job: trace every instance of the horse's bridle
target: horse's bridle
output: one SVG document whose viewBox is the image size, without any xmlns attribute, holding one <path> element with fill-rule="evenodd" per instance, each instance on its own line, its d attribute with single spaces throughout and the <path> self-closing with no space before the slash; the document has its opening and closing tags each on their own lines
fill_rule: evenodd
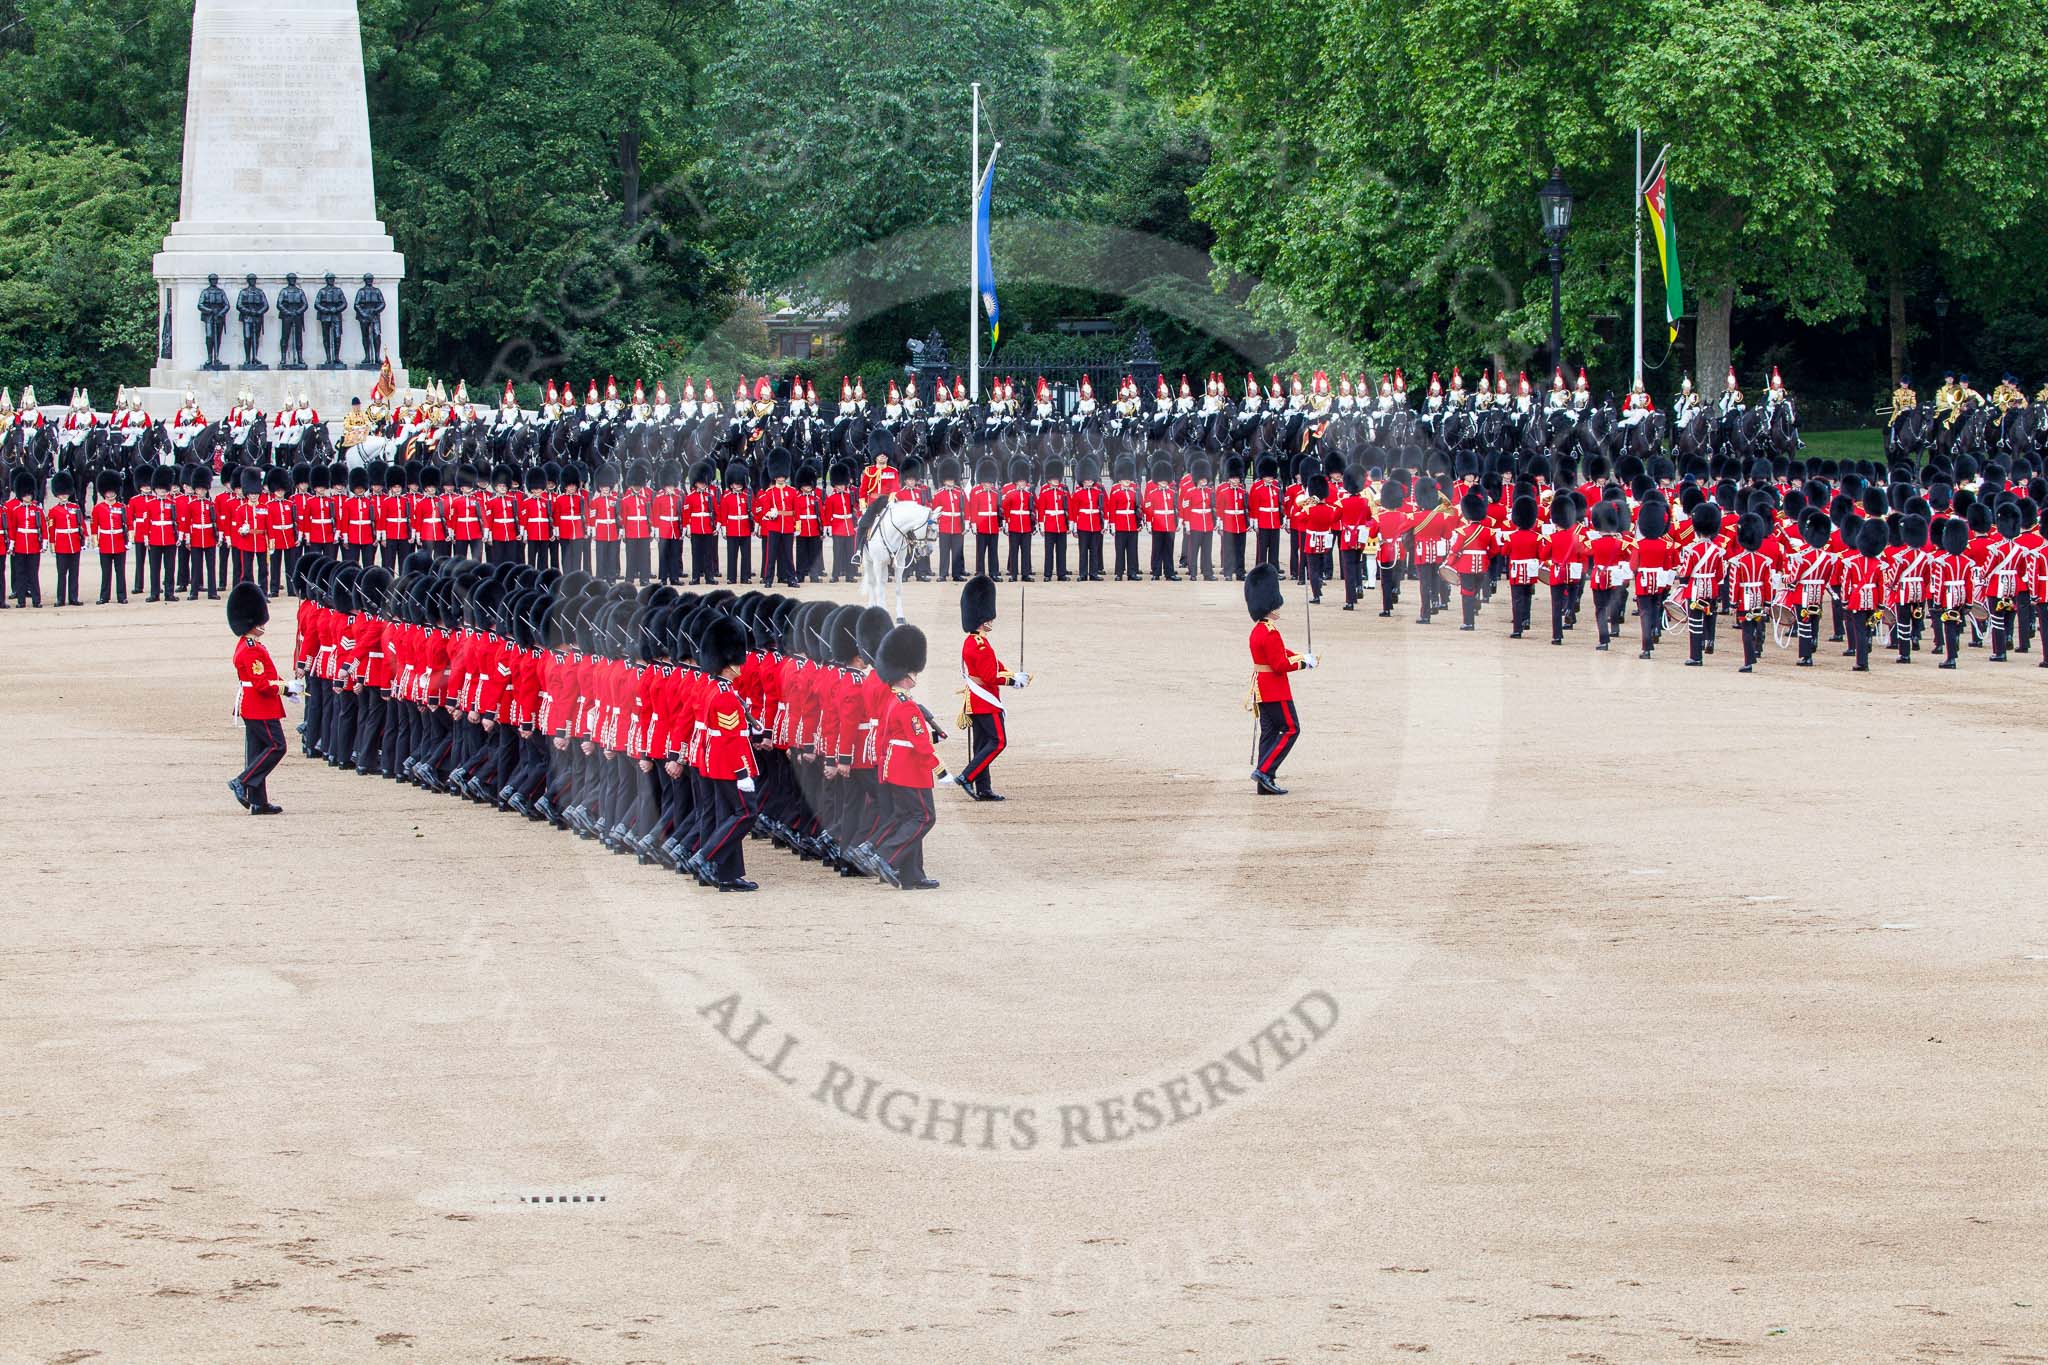
<svg viewBox="0 0 2048 1365">
<path fill-rule="evenodd" d="M 904 554 L 912 545 L 922 545 L 935 538 L 936 509 L 927 506 L 925 522 L 914 537 L 897 530 L 899 543 L 893 546 L 888 545 L 888 533 L 896 530 L 884 515 L 882 529 L 885 547 L 893 560 Z"/>
</svg>

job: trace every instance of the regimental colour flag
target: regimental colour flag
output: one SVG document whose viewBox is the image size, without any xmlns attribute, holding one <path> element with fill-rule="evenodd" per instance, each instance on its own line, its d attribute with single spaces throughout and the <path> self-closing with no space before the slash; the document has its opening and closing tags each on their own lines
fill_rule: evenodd
<svg viewBox="0 0 2048 1365">
<path fill-rule="evenodd" d="M 1665 170 L 1660 166 L 1643 192 L 1665 282 L 1667 321 L 1670 341 L 1677 341 L 1679 320 L 1683 314 L 1682 285 L 1674 222 L 1669 211 Z"/>
<path fill-rule="evenodd" d="M 990 331 L 991 352 L 1000 338 L 999 312 L 990 246 L 990 225 L 994 159 L 992 155 L 984 172 L 977 199 L 974 228 L 975 240 L 975 287 L 982 304 Z"/>
</svg>

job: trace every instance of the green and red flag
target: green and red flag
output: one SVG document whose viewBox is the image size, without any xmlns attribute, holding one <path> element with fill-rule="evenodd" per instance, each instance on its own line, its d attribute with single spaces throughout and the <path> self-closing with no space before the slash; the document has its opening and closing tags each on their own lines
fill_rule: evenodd
<svg viewBox="0 0 2048 1365">
<path fill-rule="evenodd" d="M 1644 191 L 1644 195 L 1666 287 L 1666 307 L 1669 339 L 1675 343 L 1678 335 L 1678 322 L 1683 313 L 1682 287 L 1675 228 L 1668 205 L 1665 169 L 1660 165 Z"/>
</svg>

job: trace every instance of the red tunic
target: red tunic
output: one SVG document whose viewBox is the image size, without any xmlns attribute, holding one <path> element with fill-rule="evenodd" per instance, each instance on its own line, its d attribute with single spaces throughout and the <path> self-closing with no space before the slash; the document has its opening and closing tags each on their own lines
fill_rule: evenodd
<svg viewBox="0 0 2048 1365">
<path fill-rule="evenodd" d="M 1288 651 L 1278 629 L 1265 621 L 1258 621 L 1252 626 L 1249 643 L 1255 673 L 1258 697 L 1261 702 L 1292 701 L 1292 692 L 1288 675 L 1302 667 L 1300 659 Z"/>
</svg>

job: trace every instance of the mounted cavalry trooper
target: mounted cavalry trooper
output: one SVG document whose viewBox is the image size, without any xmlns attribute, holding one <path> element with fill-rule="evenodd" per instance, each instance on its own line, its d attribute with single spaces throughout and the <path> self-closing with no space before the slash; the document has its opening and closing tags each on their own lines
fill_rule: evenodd
<svg viewBox="0 0 2048 1365">
<path fill-rule="evenodd" d="M 1574 410 L 1582 413 L 1588 411 L 1593 404 L 1588 379 L 1583 367 L 1579 367 L 1572 395 L 1571 405 Z"/>
<path fill-rule="evenodd" d="M 192 441 L 207 424 L 206 419 L 197 404 L 196 395 L 188 388 L 183 395 L 183 402 L 174 414 L 168 426 L 169 435 L 174 449 L 181 452 L 188 449 Z"/>
<path fill-rule="evenodd" d="M 1424 415 L 1433 427 L 1442 419 L 1446 406 L 1446 400 L 1443 386 L 1438 373 L 1432 370 L 1424 406 Z"/>
<path fill-rule="evenodd" d="M 651 420 L 658 424 L 667 424 L 676 413 L 665 388 L 665 383 L 658 380 L 650 413 Z"/>
<path fill-rule="evenodd" d="M 117 399 L 116 411 L 110 415 L 108 425 L 117 443 L 125 453 L 132 453 L 147 434 L 151 423 L 142 409 L 138 393 L 124 389 Z"/>
<path fill-rule="evenodd" d="M 1474 409 L 1470 396 L 1465 389 L 1460 369 L 1454 365 L 1446 401 L 1446 408 L 1452 412 L 1468 412 Z"/>
<path fill-rule="evenodd" d="M 526 422 L 525 415 L 518 405 L 512 380 L 508 379 L 501 394 L 501 402 L 493 421 L 493 435 L 509 435 Z"/>
<path fill-rule="evenodd" d="M 1535 405 L 1533 387 L 1525 371 L 1518 372 L 1517 392 L 1511 410 L 1517 417 L 1526 418 L 1534 413 Z"/>
<path fill-rule="evenodd" d="M 82 389 L 74 389 L 65 417 L 60 422 L 57 439 L 59 451 L 78 451 L 88 443 L 94 429 L 102 423 L 92 407 L 88 393 Z"/>
<path fill-rule="evenodd" d="M 1786 390 L 1778 367 L 1773 365 L 1766 394 L 1766 409 L 1767 413 L 1790 399 Z"/>
<path fill-rule="evenodd" d="M 1569 406 L 1570 396 L 1561 368 L 1556 368 L 1553 374 L 1553 381 L 1545 396 L 1544 407 L 1547 412 L 1563 410 Z"/>
<path fill-rule="evenodd" d="M 1723 393 L 1716 402 L 1716 416 L 1725 420 L 1745 410 L 1746 406 L 1743 394 L 1739 388 L 1735 370 L 1731 364 L 1726 374 Z"/>
<path fill-rule="evenodd" d="M 1673 418 L 1675 426 L 1683 426 L 1695 412 L 1701 411 L 1703 405 L 1690 377 L 1688 373 L 1681 378 L 1681 389 L 1673 404 Z"/>
<path fill-rule="evenodd" d="M 1642 381 L 1639 377 L 1635 382 L 1625 402 L 1620 425 L 1626 428 L 1642 424 L 1654 410 L 1654 405 Z"/>
</svg>

